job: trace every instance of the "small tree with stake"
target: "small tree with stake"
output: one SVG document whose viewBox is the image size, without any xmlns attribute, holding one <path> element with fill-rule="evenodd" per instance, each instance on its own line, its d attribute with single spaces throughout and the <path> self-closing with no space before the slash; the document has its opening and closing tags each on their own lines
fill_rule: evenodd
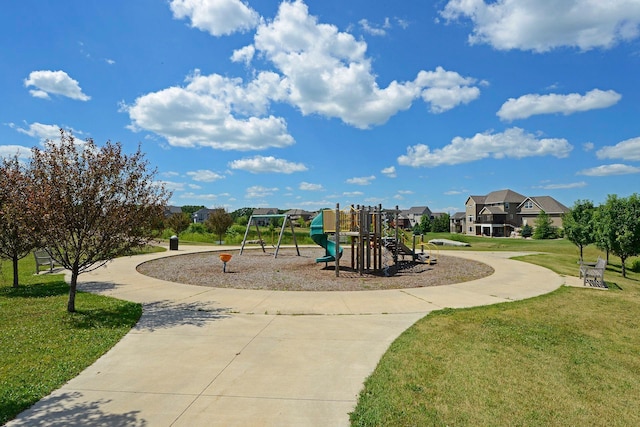
<svg viewBox="0 0 640 427">
<path fill-rule="evenodd" d="M 60 142 L 46 141 L 44 150 L 34 148 L 31 168 L 34 184 L 34 196 L 29 201 L 29 210 L 37 217 L 40 224 L 40 236 L 54 258 L 71 272 L 69 296 L 67 307 L 68 312 L 75 312 L 75 299 L 79 274 L 96 269 L 115 257 L 148 243 L 153 237 L 155 227 L 162 216 L 170 195 L 163 186 L 153 182 L 157 171 L 151 170 L 140 148 L 132 155 L 123 155 L 121 144 L 108 142 L 100 148 L 90 138 L 83 142 L 75 139 L 72 134 L 60 129 Z"/>
<path fill-rule="evenodd" d="M 32 186 L 25 168 L 20 163 L 17 157 L 3 159 L 0 165 L 0 258 L 6 258 L 12 261 L 13 269 L 13 287 L 18 287 L 19 283 L 18 266 L 18 261 L 30 253 L 38 244 L 38 234 L 36 230 L 36 221 L 33 215 L 26 207 L 25 201 L 31 197 Z"/>
<path fill-rule="evenodd" d="M 205 223 L 207 227 L 219 236 L 219 242 L 222 243 L 222 237 L 227 230 L 233 223 L 233 218 L 225 209 L 220 207 L 221 208 L 215 208 L 209 215 Z"/>
</svg>

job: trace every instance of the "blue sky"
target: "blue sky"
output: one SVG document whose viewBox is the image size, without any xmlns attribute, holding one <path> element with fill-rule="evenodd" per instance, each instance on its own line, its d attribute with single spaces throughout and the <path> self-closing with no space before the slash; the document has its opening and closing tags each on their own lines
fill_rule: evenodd
<svg viewBox="0 0 640 427">
<path fill-rule="evenodd" d="M 640 189 L 640 0 L 563 0 L 549 0 L 333 1 L 148 0 L 100 2 L 22 0 L 4 3 L 0 21 L 0 157 L 18 154 L 26 160 L 32 147 L 58 137 L 58 128 L 71 129 L 77 138 L 93 138 L 98 144 L 119 140 L 130 153 L 140 144 L 158 177 L 173 193 L 171 204 L 225 207 L 231 211 L 246 206 L 308 209 L 353 204 L 409 207 L 427 205 L 432 211 L 461 212 L 467 196 L 508 188 L 528 196 L 550 195 L 570 207 L 577 198 L 602 203 L 610 192 L 624 197 Z"/>
</svg>

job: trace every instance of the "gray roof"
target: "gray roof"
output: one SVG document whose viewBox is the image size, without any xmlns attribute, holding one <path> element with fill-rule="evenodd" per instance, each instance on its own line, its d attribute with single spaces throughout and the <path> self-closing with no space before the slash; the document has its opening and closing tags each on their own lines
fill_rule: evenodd
<svg viewBox="0 0 640 427">
<path fill-rule="evenodd" d="M 450 218 L 456 220 L 465 219 L 466 215 L 466 213 L 464 212 L 457 212 Z"/>
<path fill-rule="evenodd" d="M 503 202 L 512 203 L 520 203 L 525 200 L 525 196 L 522 195 L 509 189 L 505 189 L 492 192 L 487 195 L 484 203 L 486 204 L 505 203 Z"/>
<path fill-rule="evenodd" d="M 504 214 L 506 213 L 501 207 L 497 206 L 486 206 L 480 211 L 480 215 L 481 214 L 486 211 L 487 211 L 492 214 Z"/>
<path fill-rule="evenodd" d="M 417 215 L 423 215 L 426 213 L 431 213 L 430 209 L 426 206 L 420 206 L 416 207 L 412 207 L 408 210 L 402 212 L 407 214 L 408 215 L 412 215 L 410 214 Z"/>
<path fill-rule="evenodd" d="M 276 208 L 258 208 L 254 209 L 252 214 L 255 215 L 269 215 L 278 214 L 278 209 Z"/>
<path fill-rule="evenodd" d="M 539 209 L 544 211 L 549 214 L 560 214 L 570 211 L 567 207 L 553 198 L 549 196 L 536 196 L 534 197 L 529 197 L 522 201 L 519 207 L 524 204 L 527 200 L 531 200 Z"/>
<path fill-rule="evenodd" d="M 470 199 L 474 201 L 477 204 L 484 204 L 486 199 L 486 196 L 474 195 L 468 197 L 467 201 Z"/>
</svg>

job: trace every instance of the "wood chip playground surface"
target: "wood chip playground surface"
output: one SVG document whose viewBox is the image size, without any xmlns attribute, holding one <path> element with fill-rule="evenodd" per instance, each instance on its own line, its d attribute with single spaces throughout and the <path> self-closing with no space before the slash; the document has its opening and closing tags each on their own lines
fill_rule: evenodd
<svg viewBox="0 0 640 427">
<path fill-rule="evenodd" d="M 300 247 L 300 257 L 294 248 L 281 248 L 276 259 L 274 255 L 275 249 L 268 247 L 264 253 L 260 248 L 245 249 L 241 256 L 238 250 L 196 253 L 161 258 L 143 263 L 137 269 L 142 274 L 167 281 L 209 287 L 261 290 L 302 291 L 357 291 L 414 288 L 445 285 L 473 280 L 488 276 L 494 272 L 493 268 L 485 264 L 467 259 L 439 254 L 436 265 L 411 262 L 408 257 L 396 267 L 389 252 L 383 258 L 383 266 L 387 266 L 386 272 L 368 273 L 361 275 L 350 267 L 351 261 L 350 249 L 346 248 L 340 263 L 340 276 L 336 277 L 334 263 L 316 263 L 315 259 L 324 255 L 324 249 Z M 219 256 L 222 252 L 228 253 L 233 256 L 226 266 L 226 272 L 223 272 L 223 264 Z"/>
</svg>

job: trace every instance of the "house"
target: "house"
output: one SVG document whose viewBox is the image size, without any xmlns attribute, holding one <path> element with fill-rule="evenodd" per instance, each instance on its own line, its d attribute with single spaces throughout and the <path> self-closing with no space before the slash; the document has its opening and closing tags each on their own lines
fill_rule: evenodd
<svg viewBox="0 0 640 427">
<path fill-rule="evenodd" d="M 466 216 L 465 212 L 457 212 L 450 217 L 450 233 L 465 233 Z"/>
<path fill-rule="evenodd" d="M 562 226 L 562 215 L 569 210 L 566 206 L 549 196 L 527 197 L 509 189 L 493 191 L 485 196 L 469 196 L 465 204 L 465 234 L 496 237 L 507 237 L 526 224 L 532 225 L 536 217 L 544 210 L 550 217 L 554 226 Z"/>
<path fill-rule="evenodd" d="M 537 196 L 535 197 L 527 197 L 518 207 L 520 222 L 523 225 L 527 225 L 534 226 L 537 216 L 543 211 L 548 215 L 552 222 L 552 225 L 556 227 L 562 227 L 562 215 L 570 210 L 570 209 L 550 196 Z"/>
<path fill-rule="evenodd" d="M 271 222 L 271 218 L 255 218 L 255 216 L 264 215 L 275 215 L 279 214 L 279 210 L 276 208 L 254 208 L 252 215 L 254 218 L 254 223 L 259 226 L 268 226 Z"/>
<path fill-rule="evenodd" d="M 192 218 L 194 223 L 204 223 L 208 218 L 210 214 L 210 213 L 214 211 L 214 209 L 202 208 L 192 214 Z"/>
<path fill-rule="evenodd" d="M 311 212 L 305 210 L 299 209 L 292 209 L 286 212 L 286 213 L 294 224 L 297 224 L 300 220 L 301 217 L 305 222 L 307 222 L 311 219 L 314 214 Z"/>
<path fill-rule="evenodd" d="M 510 236 L 513 231 L 521 226 L 517 216 L 518 206 L 524 201 L 526 197 L 512 190 L 506 189 L 492 192 L 484 196 L 469 196 L 465 204 L 466 208 L 466 234 L 496 237 L 501 237 Z"/>
<path fill-rule="evenodd" d="M 419 206 L 417 207 L 412 207 L 408 210 L 404 210 L 400 212 L 399 219 L 399 226 L 405 228 L 413 228 L 417 224 L 421 224 L 422 217 L 426 215 L 429 219 L 433 219 L 433 215 L 431 211 L 428 207 L 424 206 Z"/>
<path fill-rule="evenodd" d="M 164 216 L 167 218 L 173 215 L 182 213 L 182 208 L 177 206 L 166 206 L 164 210 Z"/>
</svg>

